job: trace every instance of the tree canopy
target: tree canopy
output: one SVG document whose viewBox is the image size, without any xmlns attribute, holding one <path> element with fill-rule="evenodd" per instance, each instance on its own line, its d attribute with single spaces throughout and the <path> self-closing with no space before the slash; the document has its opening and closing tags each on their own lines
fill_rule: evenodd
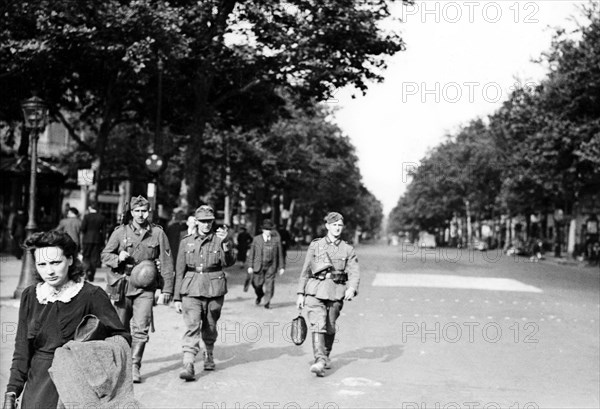
<svg viewBox="0 0 600 409">
<path fill-rule="evenodd" d="M 556 32 L 548 52 L 541 56 L 540 61 L 549 68 L 546 78 L 538 85 L 529 89 L 516 89 L 495 113 L 484 120 L 473 120 L 426 155 L 414 173 L 408 189 L 390 215 L 390 230 L 396 230 L 409 227 L 432 228 L 441 226 L 456 213 L 465 215 L 467 200 L 476 217 L 485 218 L 500 214 L 526 214 L 560 208 L 570 212 L 581 194 L 600 192 L 600 5 L 591 2 L 581 10 L 585 20 L 575 33 L 567 33 L 561 29 Z"/>
<path fill-rule="evenodd" d="M 286 152 L 282 136 L 273 134 L 277 127 L 293 126 L 295 108 L 310 111 L 317 101 L 327 99 L 337 88 L 349 85 L 364 93 L 370 82 L 382 80 L 387 58 L 403 49 L 404 43 L 398 31 L 385 29 L 382 22 L 391 20 L 388 1 L 354 0 L 301 0 L 240 2 L 235 0 L 190 1 L 134 0 L 129 1 L 25 0 L 7 3 L 3 8 L 3 24 L 0 30 L 0 86 L 4 90 L 0 106 L 0 120 L 15 128 L 20 121 L 19 102 L 35 92 L 49 104 L 52 117 L 63 123 L 79 146 L 78 157 L 94 162 L 100 178 L 123 171 L 134 172 L 131 154 L 146 147 L 165 156 L 176 168 L 167 170 L 161 179 L 185 179 L 188 184 L 188 200 L 192 206 L 211 193 L 223 172 L 214 168 L 214 159 L 224 135 L 228 135 L 232 165 L 242 164 L 248 172 L 237 179 L 260 184 L 273 184 L 298 194 L 300 187 L 289 188 L 292 179 L 305 189 L 304 177 L 318 182 L 319 189 L 354 194 L 364 188 L 358 182 L 344 190 L 346 177 L 357 173 L 354 153 L 347 140 L 339 135 L 305 140 L 309 146 L 297 145 L 297 152 Z M 318 165 L 330 168 L 329 179 L 319 179 L 311 168 Z M 270 153 L 278 168 L 267 180 L 262 176 L 273 162 L 260 155 Z M 309 166 L 299 178 L 295 163 L 303 157 Z M 284 162 L 278 157 L 280 153 L 289 157 L 292 162 Z M 308 156 L 322 153 L 319 163 Z M 336 167 L 331 163 L 348 154 Z M 292 124 L 282 125 L 288 117 Z"/>
</svg>

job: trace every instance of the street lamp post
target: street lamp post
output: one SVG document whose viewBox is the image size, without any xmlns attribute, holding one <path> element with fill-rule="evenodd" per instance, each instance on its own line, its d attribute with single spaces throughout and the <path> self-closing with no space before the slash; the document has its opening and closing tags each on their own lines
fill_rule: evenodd
<svg viewBox="0 0 600 409">
<path fill-rule="evenodd" d="M 46 105 L 41 98 L 35 96 L 22 102 L 22 109 L 24 116 L 24 125 L 29 131 L 31 153 L 30 170 L 29 198 L 28 222 L 25 228 L 27 239 L 37 230 L 35 211 L 36 200 L 37 170 L 37 145 L 39 134 L 45 128 L 48 110 Z M 14 294 L 14 298 L 20 298 L 23 290 L 35 282 L 35 267 L 32 254 L 27 250 L 24 254 L 21 272 L 19 282 Z"/>
<path fill-rule="evenodd" d="M 155 216 L 153 222 L 158 222 L 158 216 L 154 212 L 156 211 L 157 189 L 157 183 L 160 172 L 164 169 L 166 165 L 166 161 L 159 154 L 153 153 L 145 160 L 145 164 L 148 170 L 152 174 L 152 179 L 148 186 L 147 194 L 153 216 Z"/>
</svg>

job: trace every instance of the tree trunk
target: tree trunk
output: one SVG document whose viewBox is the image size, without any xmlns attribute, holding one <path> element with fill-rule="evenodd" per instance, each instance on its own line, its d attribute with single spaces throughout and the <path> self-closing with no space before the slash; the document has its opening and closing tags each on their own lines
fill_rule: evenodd
<svg viewBox="0 0 600 409">
<path fill-rule="evenodd" d="M 188 183 L 187 199 L 189 204 L 192 208 L 196 208 L 200 202 L 200 197 L 204 192 L 203 174 L 202 170 L 203 156 L 203 138 L 209 116 L 207 98 L 210 87 L 211 80 L 203 74 L 198 74 L 193 85 L 195 97 L 194 106 L 193 121 L 190 127 L 191 140 L 186 149 L 186 160 L 185 177 Z"/>
</svg>

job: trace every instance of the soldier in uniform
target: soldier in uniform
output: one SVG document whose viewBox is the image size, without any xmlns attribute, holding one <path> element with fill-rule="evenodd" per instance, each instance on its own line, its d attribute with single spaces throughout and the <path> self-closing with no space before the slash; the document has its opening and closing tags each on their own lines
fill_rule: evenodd
<svg viewBox="0 0 600 409">
<path fill-rule="evenodd" d="M 284 274 L 285 270 L 283 253 L 280 239 L 278 234 L 273 234 L 274 225 L 271 220 L 266 219 L 261 226 L 262 234 L 255 236 L 252 242 L 248 258 L 248 274 L 252 276 L 252 284 L 257 297 L 255 302 L 258 306 L 264 296 L 265 301 L 264 308 L 269 309 L 271 300 L 273 296 L 275 287 L 275 278 L 278 270 L 280 275 Z"/>
<path fill-rule="evenodd" d="M 179 375 L 182 380 L 191 381 L 195 379 L 194 361 L 196 356 L 200 350 L 200 337 L 205 345 L 204 357 L 204 370 L 214 370 L 215 366 L 213 356 L 214 344 L 217 338 L 217 322 L 220 316 L 227 288 L 226 276 L 223 268 L 235 264 L 235 259 L 232 242 L 228 237 L 227 228 L 219 228 L 213 233 L 214 211 L 210 206 L 204 205 L 195 210 L 198 229 L 184 237 L 180 244 L 176 265 L 176 275 L 174 299 L 175 310 L 179 313 L 183 313 L 183 317 L 186 328 L 183 338 L 183 368 Z"/>
<path fill-rule="evenodd" d="M 173 265 L 168 238 L 160 226 L 149 223 L 149 203 L 146 198 L 140 196 L 131 198 L 130 205 L 132 220 L 127 224 L 120 225 L 114 230 L 101 254 L 101 261 L 113 269 L 108 274 L 107 279 L 112 298 L 119 317 L 127 329 L 130 329 L 132 336 L 132 350 L 133 382 L 137 383 L 141 382 L 140 369 L 145 346 L 149 339 L 149 331 L 152 321 L 152 309 L 155 302 L 155 292 L 157 288 L 162 289 L 165 305 L 170 302 L 173 294 L 174 276 Z M 156 278 L 152 284 L 143 288 L 137 288 L 130 283 L 130 274 L 134 267 L 145 259 L 160 263 L 160 274 L 156 273 Z"/>
<path fill-rule="evenodd" d="M 326 369 L 330 368 L 330 354 L 335 339 L 336 321 L 340 314 L 344 301 L 350 301 L 357 295 L 359 280 L 359 270 L 358 261 L 353 247 L 340 239 L 344 227 L 343 216 L 336 212 L 331 212 L 325 218 L 327 233 L 326 237 L 315 239 L 310 243 L 299 280 L 297 308 L 306 308 L 310 329 L 312 333 L 313 352 L 315 361 L 309 370 L 319 377 L 323 377 Z"/>
</svg>

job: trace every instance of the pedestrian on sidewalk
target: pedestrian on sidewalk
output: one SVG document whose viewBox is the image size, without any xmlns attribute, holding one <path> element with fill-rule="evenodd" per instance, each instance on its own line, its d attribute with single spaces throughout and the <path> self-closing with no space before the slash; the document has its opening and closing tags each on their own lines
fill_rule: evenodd
<svg viewBox="0 0 600 409">
<path fill-rule="evenodd" d="M 106 229 L 106 220 L 104 216 L 97 211 L 97 206 L 95 202 L 90 202 L 88 206 L 88 214 L 84 215 L 81 226 L 82 242 L 83 249 L 82 250 L 84 270 L 88 281 L 93 282 L 95 278 L 96 269 L 100 266 L 100 255 L 105 243 Z"/>
<path fill-rule="evenodd" d="M 9 218 L 9 230 L 11 235 L 12 241 L 12 246 L 13 254 L 19 261 L 22 257 L 23 251 L 22 245 L 25 238 L 26 232 L 25 228 L 28 221 L 28 217 L 23 208 L 19 208 L 15 214 L 11 214 Z"/>
<path fill-rule="evenodd" d="M 79 212 L 75 207 L 70 207 L 67 212 L 67 216 L 60 220 L 59 224 L 56 229 L 56 230 L 65 232 L 69 234 L 77 246 L 77 252 L 81 251 L 81 242 L 80 238 L 82 221 L 79 218 Z"/>
<path fill-rule="evenodd" d="M 164 304 L 168 304 L 172 299 L 174 280 L 173 262 L 167 236 L 159 225 L 149 223 L 149 201 L 142 196 L 132 197 L 130 204 L 131 221 L 124 215 L 126 223 L 115 228 L 101 254 L 102 262 L 111 268 L 107 275 L 108 289 L 119 317 L 125 326 L 132 331 L 132 361 L 133 383 L 141 383 L 140 369 L 146 344 L 149 340 L 149 331 L 153 321 L 152 309 L 155 303 L 155 293 L 158 288 L 162 290 Z M 155 268 L 151 271 L 142 271 L 140 263 L 147 260 L 159 265 L 159 269 Z M 147 274 L 153 277 L 144 284 L 131 279 L 138 278 L 137 271 L 142 276 Z M 139 264 L 141 268 L 135 269 Z"/>
<path fill-rule="evenodd" d="M 282 275 L 285 271 L 285 261 L 280 239 L 278 234 L 273 234 L 274 225 L 271 220 L 267 219 L 261 224 L 262 233 L 254 237 L 250 249 L 248 260 L 248 274 L 252 276 L 252 285 L 257 296 L 255 304 L 259 305 L 264 296 L 265 301 L 264 308 L 269 309 L 271 300 L 274 294 L 276 274 Z"/>
<path fill-rule="evenodd" d="M 213 356 L 214 344 L 218 335 L 217 324 L 227 291 L 227 279 L 223 269 L 234 264 L 233 244 L 228 236 L 228 230 L 226 226 L 213 231 L 214 219 L 214 209 L 206 204 L 196 208 L 195 215 L 198 228 L 183 238 L 180 244 L 176 266 L 176 274 L 174 302 L 176 311 L 183 314 L 183 318 L 186 328 L 183 338 L 183 368 L 179 375 L 181 379 L 192 382 L 195 378 L 195 371 L 194 366 L 195 358 L 200 350 L 200 337 L 204 344 L 204 370 L 208 371 L 216 369 Z"/>
<path fill-rule="evenodd" d="M 241 264 L 240 268 L 243 268 L 246 262 L 248 250 L 253 239 L 251 234 L 247 230 L 246 226 L 241 226 L 236 238 L 237 259 Z"/>
<path fill-rule="evenodd" d="M 357 294 L 359 282 L 359 270 L 358 261 L 353 247 L 340 239 L 344 227 L 343 216 L 336 212 L 331 212 L 325 218 L 327 233 L 325 237 L 313 240 L 309 246 L 299 280 L 297 305 L 299 309 L 306 307 L 310 329 L 312 333 L 312 341 L 314 357 L 314 363 L 309 370 L 319 377 L 323 377 L 326 369 L 331 367 L 330 355 L 335 338 L 336 328 L 336 322 L 345 301 L 351 301 Z"/>
<path fill-rule="evenodd" d="M 105 327 L 107 337 L 118 335 L 124 337 L 129 345 L 132 341 L 129 333 L 119 319 L 104 290 L 86 282 L 83 278 L 84 273 L 80 262 L 77 258 L 77 245 L 67 233 L 56 231 L 36 233 L 26 240 L 25 247 L 32 253 L 37 271 L 38 283 L 28 287 L 22 293 L 19 311 L 19 318 L 12 364 L 3 409 L 14 409 L 16 398 L 21 395 L 21 408 L 56 408 L 59 398 L 57 390 L 48 372 L 53 362 L 55 351 L 74 338 L 76 329 L 86 314 L 94 314 Z"/>
<path fill-rule="evenodd" d="M 185 214 L 180 210 L 173 213 L 172 220 L 168 224 L 165 230 L 166 235 L 167 235 L 172 254 L 173 264 L 175 264 L 177 257 L 177 253 L 179 246 L 180 241 L 185 234 L 186 228 L 186 223 L 184 222 Z"/>
</svg>

